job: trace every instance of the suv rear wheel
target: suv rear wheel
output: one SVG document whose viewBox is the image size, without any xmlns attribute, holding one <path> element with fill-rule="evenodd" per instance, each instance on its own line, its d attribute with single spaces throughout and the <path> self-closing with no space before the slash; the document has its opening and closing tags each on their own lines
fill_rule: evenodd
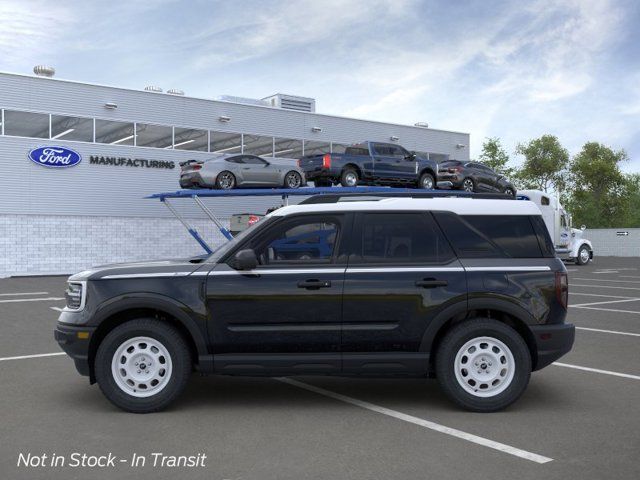
<svg viewBox="0 0 640 480">
<path fill-rule="evenodd" d="M 104 395 L 115 405 L 124 410 L 135 413 L 148 413 L 157 411 L 166 407 L 183 391 L 190 376 L 192 365 L 189 349 L 180 332 L 170 325 L 152 318 L 130 320 L 114 329 L 100 342 L 95 360 L 95 371 L 96 379 Z"/>
<path fill-rule="evenodd" d="M 517 400 L 527 387 L 531 371 L 531 359 L 529 349 L 520 335 L 511 327 L 492 319 L 471 319 L 454 326 L 444 337 L 438 349 L 436 359 L 436 372 L 438 380 L 445 394 L 456 403 L 466 409 L 478 412 L 489 412 L 501 410 Z"/>
<path fill-rule="evenodd" d="M 465 178 L 463 181 L 462 185 L 462 189 L 465 191 L 470 192 L 474 192 L 475 190 L 475 185 L 473 179 L 469 178 Z"/>
</svg>

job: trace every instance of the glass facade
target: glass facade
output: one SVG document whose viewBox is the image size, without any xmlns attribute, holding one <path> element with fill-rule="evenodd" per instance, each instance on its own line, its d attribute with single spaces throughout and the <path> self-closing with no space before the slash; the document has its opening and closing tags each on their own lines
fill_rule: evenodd
<svg viewBox="0 0 640 480">
<path fill-rule="evenodd" d="M 297 159 L 305 155 L 315 155 L 327 153 L 344 153 L 349 144 L 325 141 L 285 138 L 251 134 L 132 122 L 13 110 L 3 108 L 0 112 L 0 131 L 2 135 L 49 139 L 53 140 L 57 139 L 82 142 L 204 152 L 220 154 L 236 154 L 243 153 L 262 156 Z M 423 152 L 419 152 L 439 162 L 449 158 L 449 155 Z"/>
</svg>

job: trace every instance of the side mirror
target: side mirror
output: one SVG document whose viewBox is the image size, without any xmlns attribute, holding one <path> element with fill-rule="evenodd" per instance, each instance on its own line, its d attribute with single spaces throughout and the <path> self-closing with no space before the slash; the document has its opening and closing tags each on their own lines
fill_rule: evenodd
<svg viewBox="0 0 640 480">
<path fill-rule="evenodd" d="M 411 161 L 415 160 L 416 156 L 417 155 L 413 152 L 412 152 L 407 155 L 405 155 L 405 160 L 407 160 Z"/>
<path fill-rule="evenodd" d="M 231 267 L 237 270 L 250 270 L 254 269 L 258 266 L 258 262 L 257 257 L 253 249 L 246 249 L 238 251 L 234 256 Z"/>
<path fill-rule="evenodd" d="M 583 225 L 579 228 L 583 231 L 586 230 L 586 225 Z"/>
</svg>

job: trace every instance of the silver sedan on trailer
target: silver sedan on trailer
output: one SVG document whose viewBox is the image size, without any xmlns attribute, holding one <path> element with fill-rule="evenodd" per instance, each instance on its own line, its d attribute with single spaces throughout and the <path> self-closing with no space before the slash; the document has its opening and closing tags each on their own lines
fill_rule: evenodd
<svg viewBox="0 0 640 480">
<path fill-rule="evenodd" d="M 270 157 L 265 158 L 248 154 L 236 154 L 232 155 L 222 155 L 209 160 L 191 160 L 179 163 L 181 167 L 180 182 L 181 188 L 204 188 L 231 189 L 239 187 L 280 187 L 296 189 L 307 184 L 304 173 L 297 165 L 296 160 Z"/>
</svg>

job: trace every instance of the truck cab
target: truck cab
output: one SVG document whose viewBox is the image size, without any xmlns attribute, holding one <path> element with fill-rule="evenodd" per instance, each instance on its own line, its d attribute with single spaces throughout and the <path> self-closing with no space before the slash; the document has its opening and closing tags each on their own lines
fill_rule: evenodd
<svg viewBox="0 0 640 480">
<path fill-rule="evenodd" d="M 589 263 L 593 258 L 593 248 L 591 242 L 583 237 L 586 227 L 582 226 L 580 229 L 572 228 L 572 220 L 571 216 L 563 207 L 560 202 L 558 197 L 553 196 L 545 192 L 537 190 L 523 190 L 518 192 L 517 198 L 521 200 L 527 200 L 535 203 L 541 212 L 544 221 L 555 246 L 556 253 L 560 258 L 573 261 L 580 266 Z"/>
</svg>

